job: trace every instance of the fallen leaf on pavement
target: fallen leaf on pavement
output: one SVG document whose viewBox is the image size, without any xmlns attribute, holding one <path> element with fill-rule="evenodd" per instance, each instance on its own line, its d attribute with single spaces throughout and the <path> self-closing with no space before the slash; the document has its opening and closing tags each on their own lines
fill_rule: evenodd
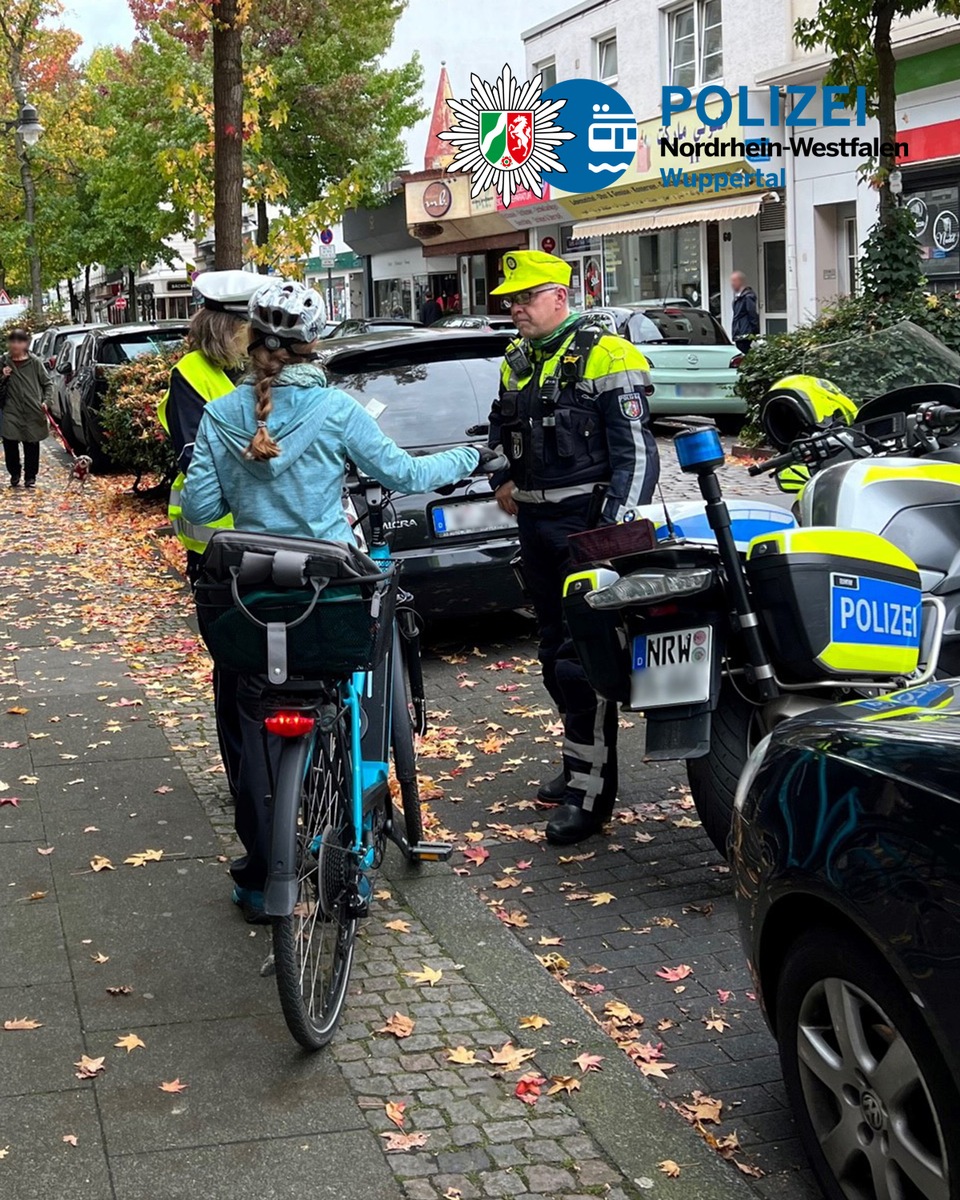
<svg viewBox="0 0 960 1200">
<path fill-rule="evenodd" d="M 128 995 L 132 993 L 132 988 L 126 985 L 107 987 L 105 990 L 108 995 L 117 996 Z"/>
<path fill-rule="evenodd" d="M 668 1078 L 666 1071 L 674 1069 L 676 1064 L 661 1062 L 648 1062 L 642 1061 L 638 1064 L 642 1073 L 647 1077 Z"/>
<path fill-rule="evenodd" d="M 91 960 L 98 964 L 102 965 L 109 961 L 109 956 L 104 955 L 101 951 L 95 955 L 91 955 Z"/>
<path fill-rule="evenodd" d="M 53 847 L 40 848 L 38 847 L 36 852 L 42 856 L 48 856 L 53 853 L 55 848 Z"/>
<path fill-rule="evenodd" d="M 563 1092 L 569 1094 L 581 1088 L 580 1080 L 575 1077 L 569 1076 L 553 1076 L 551 1079 L 552 1085 L 548 1090 L 547 1095 L 551 1095 Z"/>
<path fill-rule="evenodd" d="M 110 860 L 104 856 L 96 855 L 90 861 L 90 867 L 96 873 L 106 870 L 113 870 L 115 869 Z"/>
<path fill-rule="evenodd" d="M 529 1105 L 534 1105 L 540 1097 L 542 1087 L 546 1082 L 546 1078 L 535 1071 L 524 1075 L 517 1083 L 514 1094 L 516 1098 Z"/>
<path fill-rule="evenodd" d="M 594 907 L 608 904 L 617 898 L 610 892 L 601 892 L 591 896 L 591 903 Z"/>
<path fill-rule="evenodd" d="M 105 1070 L 105 1057 L 92 1058 L 84 1054 L 79 1061 L 73 1064 L 79 1069 L 76 1073 L 76 1077 L 80 1079 L 94 1078 L 100 1074 Z"/>
<path fill-rule="evenodd" d="M 689 817 L 684 817 L 680 819 L 672 822 L 678 828 L 700 828 L 702 823 L 698 820 L 694 820 Z"/>
<path fill-rule="evenodd" d="M 460 1065 L 472 1065 L 478 1062 L 474 1052 L 462 1046 L 446 1050 L 447 1059 L 449 1062 Z"/>
<path fill-rule="evenodd" d="M 6 805 L 15 807 L 19 807 L 20 803 L 20 799 L 17 797 L 4 797 L 0 796 L 0 807 Z"/>
<path fill-rule="evenodd" d="M 533 865 L 531 860 L 519 860 L 516 865 L 518 870 L 524 870 L 529 869 Z"/>
<path fill-rule="evenodd" d="M 114 1045 L 118 1048 L 124 1048 L 128 1054 L 135 1048 L 146 1048 L 145 1043 L 136 1034 L 130 1033 L 120 1038 Z"/>
<path fill-rule="evenodd" d="M 462 1200 L 462 1191 L 451 1186 L 443 1193 L 443 1200 Z"/>
<path fill-rule="evenodd" d="M 679 1177 L 681 1173 L 681 1167 L 673 1160 L 664 1160 L 658 1164 L 659 1170 L 669 1177 L 674 1178 Z"/>
<path fill-rule="evenodd" d="M 720 1004 L 727 1004 L 730 1000 L 734 998 L 734 992 L 722 989 L 718 989 L 717 993 Z"/>
<path fill-rule="evenodd" d="M 558 860 L 560 864 L 567 864 L 575 862 L 581 862 L 591 860 L 595 858 L 596 852 L 592 852 L 567 856 L 560 856 Z"/>
<path fill-rule="evenodd" d="M 4 1021 L 3 1025 L 3 1029 L 9 1031 L 20 1031 L 33 1030 L 42 1027 L 42 1023 L 30 1018 L 17 1018 Z"/>
<path fill-rule="evenodd" d="M 676 1022 L 668 1018 L 664 1018 L 657 1022 L 657 1031 L 664 1032 L 672 1028 L 676 1027 Z"/>
<path fill-rule="evenodd" d="M 411 933 L 411 928 L 409 923 L 402 919 L 399 919 L 385 923 L 385 928 L 394 931 L 402 933 Z"/>
<path fill-rule="evenodd" d="M 386 901 L 391 899 L 392 895 L 390 891 L 384 889 L 380 889 L 374 893 L 374 898 L 379 901 Z"/>
<path fill-rule="evenodd" d="M 765 1174 L 760 1168 L 754 1165 L 744 1163 L 737 1160 L 733 1160 L 734 1164 L 740 1172 L 752 1178 L 763 1178 Z"/>
<path fill-rule="evenodd" d="M 29 708 L 17 706 L 6 709 L 8 714 L 17 715 L 24 715 L 28 713 Z"/>
<path fill-rule="evenodd" d="M 429 1133 L 420 1131 L 408 1133 L 389 1131 L 380 1135 L 385 1141 L 384 1148 L 386 1152 L 405 1152 L 415 1148 L 423 1147 L 426 1143 Z"/>
<path fill-rule="evenodd" d="M 711 1009 L 709 1018 L 707 1017 L 702 1018 L 703 1022 L 708 1030 L 715 1031 L 722 1034 L 726 1029 L 730 1028 L 730 1024 L 723 1018 L 722 1014 L 717 1014 L 715 1010 Z"/>
<path fill-rule="evenodd" d="M 534 1056 L 536 1052 L 534 1049 L 515 1047 L 512 1042 L 508 1041 L 498 1050 L 490 1049 L 490 1064 L 499 1067 L 505 1072 L 511 1072 L 520 1069 L 522 1064 Z"/>
<path fill-rule="evenodd" d="M 547 937 L 542 935 L 537 943 L 542 946 L 555 946 L 563 944 L 563 939 L 560 937 Z"/>
<path fill-rule="evenodd" d="M 178 1094 L 183 1092 L 189 1085 L 178 1078 L 172 1081 L 163 1082 L 159 1085 L 159 1089 L 167 1093 Z"/>
<path fill-rule="evenodd" d="M 71 1134 L 62 1135 L 61 1141 L 74 1147 L 78 1146 L 78 1139 L 77 1135 Z"/>
<path fill-rule="evenodd" d="M 415 1021 L 409 1017 L 398 1012 L 395 1012 L 383 1027 L 382 1027 L 375 1032 L 391 1034 L 400 1039 L 410 1036 L 415 1026 Z"/>
<path fill-rule="evenodd" d="M 164 852 L 161 850 L 148 849 L 142 852 L 138 852 L 125 859 L 123 863 L 136 867 L 142 867 L 148 862 L 157 862 L 161 860 Z"/>
<path fill-rule="evenodd" d="M 44 899 L 47 895 L 47 891 L 37 891 L 30 894 L 27 898 L 28 901 L 33 902 Z"/>
<path fill-rule="evenodd" d="M 175 790 L 170 786 L 166 785 L 162 785 L 154 790 L 155 794 L 167 794 Z"/>
<path fill-rule="evenodd" d="M 622 1002 L 618 1001 L 608 1001 L 604 1007 L 604 1012 L 617 1020 L 637 1025 L 644 1024 L 644 1017 L 640 1014 L 632 1010 L 629 1006 Z"/>
<path fill-rule="evenodd" d="M 385 1116 L 401 1130 L 404 1124 L 404 1112 L 407 1104 L 401 1102 L 387 1102 L 385 1105 Z"/>
<path fill-rule="evenodd" d="M 723 1106 L 723 1101 L 706 1095 L 699 1091 L 694 1091 L 690 1101 L 674 1106 L 681 1116 L 692 1123 L 706 1121 L 717 1124 L 721 1124 L 721 1114 Z"/>
<path fill-rule="evenodd" d="M 0 1149 L 0 1159 L 5 1159 L 9 1155 L 11 1147 L 7 1146 Z"/>
<path fill-rule="evenodd" d="M 405 976 L 411 978 L 416 984 L 424 984 L 432 986 L 442 978 L 443 974 L 442 970 L 437 970 L 423 963 L 422 971 L 418 972 L 412 971 L 405 972 Z"/>
<path fill-rule="evenodd" d="M 661 968 L 656 971 L 656 975 L 660 978 L 672 982 L 676 982 L 684 979 L 690 976 L 693 972 L 690 966 L 684 964 L 674 968 Z"/>
<path fill-rule="evenodd" d="M 603 1068 L 599 1067 L 603 1060 L 603 1056 L 584 1053 L 573 1060 L 580 1068 L 582 1073 L 586 1073 L 590 1071 L 599 1071 Z"/>
<path fill-rule="evenodd" d="M 677 922 L 668 916 L 659 916 L 653 919 L 653 924 L 662 927 L 678 927 Z"/>
<path fill-rule="evenodd" d="M 464 857 L 469 861 L 479 866 L 490 857 L 489 852 L 485 847 L 479 846 L 469 848 L 463 852 Z"/>
<path fill-rule="evenodd" d="M 571 963 L 555 951 L 544 955 L 536 955 L 537 959 L 547 970 L 555 973 L 567 970 Z"/>
<path fill-rule="evenodd" d="M 526 915 L 518 910 L 508 911 L 499 908 L 496 912 L 497 918 L 503 923 L 508 926 L 520 928 L 524 928 L 529 925 L 529 921 Z"/>
<path fill-rule="evenodd" d="M 549 1020 L 537 1014 L 521 1017 L 519 1021 L 519 1028 L 523 1029 L 527 1028 L 536 1030 L 552 1024 Z"/>
</svg>

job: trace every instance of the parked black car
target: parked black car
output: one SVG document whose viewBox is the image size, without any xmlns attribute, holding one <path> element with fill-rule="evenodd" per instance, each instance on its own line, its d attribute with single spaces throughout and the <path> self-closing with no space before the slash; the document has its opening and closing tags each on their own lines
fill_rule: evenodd
<svg viewBox="0 0 960 1200">
<path fill-rule="evenodd" d="M 411 330 L 358 337 L 319 351 L 330 385 L 340 387 L 366 406 L 374 401 L 385 407 L 378 419 L 382 430 L 410 452 L 430 452 L 484 438 L 469 438 L 464 430 L 486 420 L 498 387 L 500 361 L 510 338 L 503 335 L 481 332 Z M 479 479 L 449 495 L 434 493 L 398 498 L 388 521 L 394 552 L 404 560 L 403 582 L 415 595 L 418 612 L 427 617 L 452 616 L 514 609 L 523 606 L 523 598 L 509 562 L 519 552 L 515 520 L 502 513 L 491 494 L 489 480 Z"/>
<path fill-rule="evenodd" d="M 425 328 L 422 322 L 403 318 L 347 318 L 328 333 L 324 333 L 324 340 L 330 340 L 358 336 L 370 333 L 394 331 L 411 328 Z"/>
<path fill-rule="evenodd" d="M 432 329 L 482 329 L 508 332 L 513 336 L 517 335 L 516 327 L 512 319 L 507 315 L 455 314 L 449 314 L 438 319 L 428 327 Z"/>
<path fill-rule="evenodd" d="M 956 1134 L 960 1100 L 960 806 L 960 684 L 935 682 L 886 697 L 859 701 L 785 722 L 759 746 L 740 781 L 730 845 L 744 940 L 764 1012 L 779 1044 L 785 1082 L 803 1143 L 824 1192 L 833 1200 L 954 1200 L 960 1193 L 960 1138 Z"/>
<path fill-rule="evenodd" d="M 62 341 L 51 374 L 54 385 L 54 394 L 50 407 L 52 416 L 64 432 L 68 434 L 70 422 L 66 419 L 68 413 L 67 398 L 67 388 L 76 371 L 77 358 L 82 344 L 86 337 L 89 327 L 78 331 L 68 333 Z"/>
<path fill-rule="evenodd" d="M 175 347 L 184 339 L 189 327 L 188 322 L 163 322 L 100 327 L 89 332 L 79 348 L 74 374 L 66 389 L 65 433 L 93 460 L 94 470 L 108 470 L 110 463 L 97 417 L 98 410 L 107 386 L 110 369 L 144 355 Z"/>
</svg>

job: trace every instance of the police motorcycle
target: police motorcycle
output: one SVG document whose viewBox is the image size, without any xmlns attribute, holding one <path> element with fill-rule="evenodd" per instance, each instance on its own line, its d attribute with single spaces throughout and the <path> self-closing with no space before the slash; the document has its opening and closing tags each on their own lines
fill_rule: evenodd
<svg viewBox="0 0 960 1200">
<path fill-rule="evenodd" d="M 946 625 L 956 639 L 960 586 L 960 447 L 949 444 L 960 428 L 960 386 L 931 383 L 919 388 L 900 375 L 891 381 L 899 386 L 861 410 L 826 379 L 796 375 L 770 389 L 768 419 L 784 418 L 799 396 L 812 402 L 803 419 L 815 427 L 758 470 L 778 471 L 785 490 L 803 489 L 794 513 L 764 500 L 724 500 L 717 470 L 726 460 L 715 428 L 690 417 L 673 441 L 681 470 L 696 477 L 703 502 L 639 508 L 631 521 L 571 537 L 571 558 L 579 566 L 566 580 L 564 606 L 569 628 L 591 683 L 600 694 L 646 716 L 648 759 L 686 759 L 691 790 L 703 826 L 716 847 L 724 854 L 738 778 L 751 748 L 781 720 L 830 703 L 924 685 L 938 672 Z M 907 441 L 927 457 L 899 457 Z M 938 403 L 955 388 L 955 406 Z"/>
</svg>

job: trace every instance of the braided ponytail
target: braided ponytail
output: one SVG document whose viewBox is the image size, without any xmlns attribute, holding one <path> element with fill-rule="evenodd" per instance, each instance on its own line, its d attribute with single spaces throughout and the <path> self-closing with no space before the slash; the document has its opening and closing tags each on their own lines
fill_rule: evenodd
<svg viewBox="0 0 960 1200">
<path fill-rule="evenodd" d="M 266 422 L 272 410 L 272 381 L 292 359 L 286 350 L 269 351 L 259 346 L 251 355 L 256 400 L 255 413 L 257 429 L 244 453 L 245 458 L 256 461 L 268 461 L 280 455 L 281 449 L 268 431 Z"/>
</svg>

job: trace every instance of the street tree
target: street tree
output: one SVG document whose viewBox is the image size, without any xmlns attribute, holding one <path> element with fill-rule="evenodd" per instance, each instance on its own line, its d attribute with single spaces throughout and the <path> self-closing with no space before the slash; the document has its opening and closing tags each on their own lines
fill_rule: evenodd
<svg viewBox="0 0 960 1200">
<path fill-rule="evenodd" d="M 893 29 L 896 21 L 926 10 L 942 17 L 960 17 L 960 0 L 848 0 L 840 6 L 833 0 L 821 0 L 814 16 L 798 18 L 794 31 L 798 46 L 809 50 L 826 49 L 831 58 L 823 83 L 844 86 L 864 86 L 868 113 L 878 119 L 881 147 L 896 143 L 896 58 L 893 45 Z M 896 170 L 896 156 L 883 154 L 868 165 L 870 181 L 880 196 L 880 218 L 877 239 L 886 240 L 886 251 L 877 262 L 876 283 L 885 294 L 917 283 L 919 276 L 919 254 L 911 220 L 899 206 L 890 187 L 890 177 Z"/>
</svg>

